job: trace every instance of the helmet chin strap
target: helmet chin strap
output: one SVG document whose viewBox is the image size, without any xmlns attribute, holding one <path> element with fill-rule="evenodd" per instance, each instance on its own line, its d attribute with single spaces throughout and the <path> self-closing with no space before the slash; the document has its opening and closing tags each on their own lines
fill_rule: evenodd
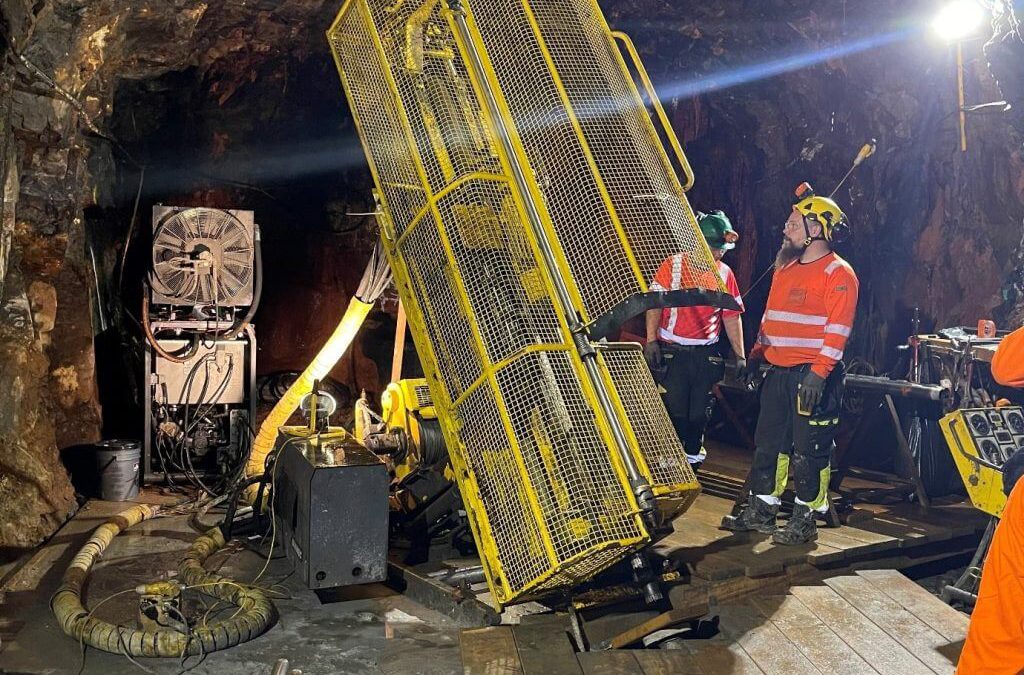
<svg viewBox="0 0 1024 675">
<path fill-rule="evenodd" d="M 805 249 L 809 247 L 813 242 L 818 240 L 827 241 L 825 237 L 821 235 L 812 237 L 809 230 L 808 223 L 808 217 L 802 214 L 802 221 L 806 237 L 803 243 L 803 248 Z M 822 232 L 824 232 L 824 226 L 819 224 L 822 228 Z"/>
</svg>

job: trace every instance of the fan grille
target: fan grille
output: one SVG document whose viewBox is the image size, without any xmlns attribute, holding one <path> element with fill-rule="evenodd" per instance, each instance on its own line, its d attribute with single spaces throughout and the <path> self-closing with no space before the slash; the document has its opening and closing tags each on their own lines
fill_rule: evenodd
<svg viewBox="0 0 1024 675">
<path fill-rule="evenodd" d="M 245 305 L 251 303 L 253 278 L 253 228 L 250 212 L 234 212 L 197 206 L 193 208 L 164 209 L 161 219 L 156 212 L 152 255 L 154 302 L 178 305 Z M 243 221 L 236 213 L 250 216 Z"/>
</svg>

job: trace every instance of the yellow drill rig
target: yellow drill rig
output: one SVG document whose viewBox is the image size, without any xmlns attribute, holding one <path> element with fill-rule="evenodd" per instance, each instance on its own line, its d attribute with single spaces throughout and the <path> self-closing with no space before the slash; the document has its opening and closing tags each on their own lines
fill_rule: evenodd
<svg viewBox="0 0 1024 675">
<path fill-rule="evenodd" d="M 627 36 L 611 32 L 594 0 L 348 0 L 327 34 L 375 182 L 382 241 L 403 305 L 493 599 L 502 605 L 573 587 L 628 557 L 649 601 L 659 597 L 642 551 L 695 499 L 699 489 L 637 345 L 604 342 L 625 319 L 657 306 L 695 304 L 732 307 L 684 192 L 693 183 L 690 167 Z M 661 262 L 681 252 L 682 291 L 653 293 L 648 286 Z"/>
</svg>

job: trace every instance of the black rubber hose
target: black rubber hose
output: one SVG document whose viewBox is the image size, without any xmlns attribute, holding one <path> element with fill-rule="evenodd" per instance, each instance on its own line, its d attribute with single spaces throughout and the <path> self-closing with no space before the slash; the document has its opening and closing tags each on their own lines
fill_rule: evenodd
<svg viewBox="0 0 1024 675">
<path fill-rule="evenodd" d="M 254 233 L 254 286 L 252 302 L 238 325 L 230 329 L 228 333 L 225 335 L 226 339 L 232 340 L 236 338 L 248 327 L 255 315 L 260 303 L 263 285 L 263 270 L 262 261 L 261 238 L 259 227 L 256 225 Z"/>
</svg>

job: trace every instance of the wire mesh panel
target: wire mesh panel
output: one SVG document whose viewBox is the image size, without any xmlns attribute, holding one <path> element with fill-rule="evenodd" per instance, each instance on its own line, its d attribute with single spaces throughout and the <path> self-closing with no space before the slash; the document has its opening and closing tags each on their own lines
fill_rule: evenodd
<svg viewBox="0 0 1024 675">
<path fill-rule="evenodd" d="M 372 33 L 366 30 L 367 18 L 359 5 L 352 5 L 350 11 L 341 13 L 330 34 L 330 39 L 336 58 L 345 58 L 345 67 L 339 69 L 364 146 L 374 148 L 367 155 L 375 174 L 377 186 L 386 200 L 390 217 L 399 232 L 403 231 L 427 205 L 425 192 L 418 176 L 409 151 L 407 136 L 399 118 L 394 98 L 389 90 L 383 64 L 375 57 L 376 51 Z"/>
<path fill-rule="evenodd" d="M 524 225 L 521 202 L 506 175 L 471 84 L 436 4 L 355 0 L 344 7 L 329 36 L 381 197 L 386 248 L 424 367 L 494 597 L 501 604 L 585 580 L 650 541 L 606 425 L 593 398 L 582 383 L 582 368 L 564 316 L 553 302 L 550 274 L 539 262 L 537 242 Z"/>
<path fill-rule="evenodd" d="M 584 320 L 596 322 L 634 297 L 645 293 L 661 262 L 677 252 L 689 252 L 693 264 L 682 278 L 682 287 L 716 294 L 724 291 L 714 271 L 714 263 L 696 225 L 696 220 L 595 1 L 591 0 L 468 0 L 465 5 L 534 177 L 572 281 L 579 295 Z M 725 299 L 710 296 L 703 301 L 716 304 Z"/>
<path fill-rule="evenodd" d="M 712 259 L 698 239 L 689 208 L 597 10 L 581 0 L 548 0 L 537 16 L 525 2 L 497 0 L 473 3 L 482 39 L 468 46 L 454 29 L 453 16 L 439 0 L 348 0 L 328 35 L 377 188 L 385 245 L 473 529 L 490 588 L 500 605 L 585 581 L 652 540 L 641 517 L 612 428 L 627 428 L 630 447 L 672 513 L 697 484 L 672 463 L 679 446 L 664 443 L 663 406 L 626 358 L 617 376 L 606 363 L 602 381 L 590 380 L 569 327 L 578 313 L 592 323 L 642 292 L 668 253 L 687 252 L 698 275 Z M 494 83 L 465 68 L 466 47 L 495 51 L 484 59 L 497 63 Z M 482 88 L 496 84 L 503 107 L 496 111 Z M 597 390 L 613 386 L 614 410 L 603 407 Z M 718 275 L 709 274 L 692 287 L 715 292 Z M 563 279 L 571 297 L 567 303 L 556 291 L 556 279 Z M 503 129 L 522 142 L 509 151 Z M 527 186 L 518 169 L 527 159 Z"/>
<path fill-rule="evenodd" d="M 671 519 L 686 509 L 696 497 L 700 488 L 667 412 L 660 399 L 655 382 L 645 361 L 640 346 L 634 343 L 612 343 L 600 351 L 599 357 L 613 384 L 613 389 L 623 408 L 635 441 L 635 451 L 657 496 L 661 497 L 659 504 L 664 518 Z"/>
</svg>

